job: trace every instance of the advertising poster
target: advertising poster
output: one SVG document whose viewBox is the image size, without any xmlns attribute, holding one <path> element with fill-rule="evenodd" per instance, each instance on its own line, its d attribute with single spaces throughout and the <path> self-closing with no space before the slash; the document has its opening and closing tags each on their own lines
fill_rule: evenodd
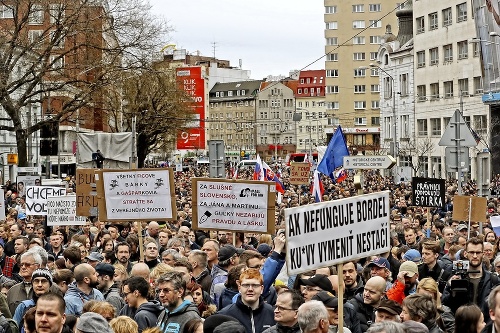
<svg viewBox="0 0 500 333">
<path fill-rule="evenodd" d="M 76 195 L 65 195 L 67 196 L 55 197 L 47 197 L 47 226 L 66 225 L 85 225 L 86 221 L 85 217 L 76 216 Z"/>
</svg>

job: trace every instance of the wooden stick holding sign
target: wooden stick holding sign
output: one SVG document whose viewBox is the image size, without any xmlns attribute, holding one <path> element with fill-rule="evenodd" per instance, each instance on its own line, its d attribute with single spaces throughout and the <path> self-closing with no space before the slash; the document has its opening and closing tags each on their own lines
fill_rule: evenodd
<svg viewBox="0 0 500 333">
<path fill-rule="evenodd" d="M 344 288 L 343 267 L 343 263 L 341 263 L 337 265 L 338 285 L 338 333 L 343 333 L 344 317 L 343 301 L 344 295 Z"/>
<path fill-rule="evenodd" d="M 139 262 L 144 262 L 144 246 L 143 237 L 142 226 L 142 222 L 140 221 L 138 221 L 138 230 L 139 248 Z"/>
</svg>

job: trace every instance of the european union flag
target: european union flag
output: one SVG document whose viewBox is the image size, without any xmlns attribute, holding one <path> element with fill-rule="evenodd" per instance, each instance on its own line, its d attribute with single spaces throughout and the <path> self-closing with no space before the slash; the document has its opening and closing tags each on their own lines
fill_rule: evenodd
<svg viewBox="0 0 500 333">
<path fill-rule="evenodd" d="M 339 125 L 328 145 L 324 155 L 322 159 L 317 168 L 317 170 L 326 175 L 327 175 L 335 181 L 335 177 L 334 172 L 336 168 L 343 166 L 343 156 L 349 156 L 349 154 L 343 133 L 340 125 Z"/>
</svg>

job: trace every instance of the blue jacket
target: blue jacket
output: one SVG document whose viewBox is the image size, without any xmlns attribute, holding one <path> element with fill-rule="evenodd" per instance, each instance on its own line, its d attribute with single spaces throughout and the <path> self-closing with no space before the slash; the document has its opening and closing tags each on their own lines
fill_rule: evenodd
<svg viewBox="0 0 500 333">
<path fill-rule="evenodd" d="M 261 269 L 261 273 L 264 279 L 264 289 L 262 295 L 267 298 L 271 287 L 279 274 L 285 263 L 285 256 L 274 251 L 272 251 L 271 256 L 266 259 L 262 268 Z"/>
<path fill-rule="evenodd" d="M 260 333 L 269 328 L 275 324 L 273 307 L 265 302 L 261 296 L 259 300 L 259 305 L 257 309 L 253 310 L 242 302 L 240 295 L 235 303 L 230 305 L 222 309 L 218 313 L 230 316 L 237 319 L 244 326 L 247 333 Z"/>
<path fill-rule="evenodd" d="M 75 315 L 79 317 L 82 313 L 83 307 L 84 302 L 91 300 L 104 301 L 104 297 L 100 291 L 94 288 L 93 289 L 90 294 L 86 294 L 77 287 L 76 282 L 70 284 L 68 289 L 64 297 L 66 303 L 66 307 L 65 312 L 66 315 L 71 314 Z"/>
</svg>

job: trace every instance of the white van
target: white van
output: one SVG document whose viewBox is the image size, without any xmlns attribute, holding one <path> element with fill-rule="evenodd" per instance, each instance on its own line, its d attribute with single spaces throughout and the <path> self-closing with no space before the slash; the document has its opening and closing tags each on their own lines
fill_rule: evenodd
<svg viewBox="0 0 500 333">
<path fill-rule="evenodd" d="M 242 160 L 238 163 L 237 167 L 238 169 L 243 168 L 255 169 L 255 165 L 257 164 L 257 160 Z"/>
</svg>

